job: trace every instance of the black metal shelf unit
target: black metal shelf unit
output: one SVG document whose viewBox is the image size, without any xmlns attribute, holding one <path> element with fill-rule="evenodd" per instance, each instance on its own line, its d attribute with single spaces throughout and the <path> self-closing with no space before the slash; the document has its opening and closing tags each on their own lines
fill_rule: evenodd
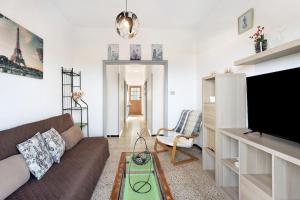
<svg viewBox="0 0 300 200">
<path fill-rule="evenodd" d="M 88 105 L 81 97 L 78 101 L 73 98 L 73 92 L 80 90 L 81 90 L 81 72 L 76 73 L 73 69 L 66 69 L 62 67 L 61 71 L 62 73 L 62 112 L 63 114 L 68 113 L 70 113 L 73 118 L 75 122 L 74 123 L 81 127 L 82 131 L 85 127 L 86 129 L 88 138 L 89 136 L 89 126 L 88 109 Z"/>
</svg>

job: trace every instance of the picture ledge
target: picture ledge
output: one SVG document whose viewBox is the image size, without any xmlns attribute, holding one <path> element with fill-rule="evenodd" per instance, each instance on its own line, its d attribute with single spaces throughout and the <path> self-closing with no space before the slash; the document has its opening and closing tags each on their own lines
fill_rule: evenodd
<svg viewBox="0 0 300 200">
<path fill-rule="evenodd" d="M 103 63 L 108 64 L 164 64 L 164 65 L 168 63 L 168 61 L 166 60 L 159 60 L 161 61 L 155 60 L 103 60 Z"/>
</svg>

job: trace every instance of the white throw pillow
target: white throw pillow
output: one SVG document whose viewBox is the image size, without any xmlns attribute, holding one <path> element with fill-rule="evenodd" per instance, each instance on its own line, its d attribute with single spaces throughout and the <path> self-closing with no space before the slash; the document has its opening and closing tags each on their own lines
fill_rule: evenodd
<svg viewBox="0 0 300 200">
<path fill-rule="evenodd" d="M 46 146 L 52 158 L 56 163 L 60 163 L 60 159 L 64 153 L 65 151 L 65 142 L 58 132 L 53 128 L 51 128 L 51 129 L 43 133 L 42 132 L 42 137 L 44 140 Z"/>
<path fill-rule="evenodd" d="M 22 154 L 31 173 L 39 180 L 42 178 L 45 173 L 49 170 L 53 163 L 53 160 L 45 145 L 44 141 L 40 133 L 37 133 L 31 138 L 24 142 L 17 145 L 17 148 L 21 154 Z"/>
</svg>

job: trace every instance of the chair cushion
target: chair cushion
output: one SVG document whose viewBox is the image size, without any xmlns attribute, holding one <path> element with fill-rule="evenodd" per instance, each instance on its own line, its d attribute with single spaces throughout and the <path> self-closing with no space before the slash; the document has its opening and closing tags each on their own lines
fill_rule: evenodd
<svg viewBox="0 0 300 200">
<path fill-rule="evenodd" d="M 173 146 L 173 142 L 176 136 L 181 134 L 179 134 L 175 132 L 169 132 L 167 136 L 157 136 L 158 141 L 164 144 L 171 146 Z M 191 139 L 179 138 L 178 142 L 177 143 L 177 147 L 180 147 L 189 148 L 193 146 L 193 139 Z"/>
<path fill-rule="evenodd" d="M 64 141 L 58 132 L 53 128 L 51 128 L 51 129 L 41 134 L 47 148 L 52 158 L 56 163 L 60 163 L 60 159 L 63 154 L 64 154 L 65 150 L 65 143 Z"/>
<path fill-rule="evenodd" d="M 176 131 L 174 132 L 181 133 L 182 133 L 186 124 L 188 117 L 191 112 L 191 110 L 183 110 L 181 114 L 180 118 L 174 130 Z"/>
<path fill-rule="evenodd" d="M 30 171 L 38 180 L 40 180 L 48 170 L 49 170 L 53 163 L 53 160 L 48 150 L 40 133 L 37 133 L 31 138 L 22 143 L 17 145 L 17 147 L 20 152 L 23 156 Z"/>
<path fill-rule="evenodd" d="M 202 117 L 201 112 L 197 111 L 192 111 L 189 115 L 185 126 L 182 134 L 189 136 L 193 133 L 199 133 L 200 131 L 201 124 L 202 120 Z"/>
<path fill-rule="evenodd" d="M 4 199 L 14 192 L 15 191 L 29 180 L 30 176 L 30 172 L 22 155 L 20 154 L 12 156 L 0 161 L 0 199 Z"/>
</svg>

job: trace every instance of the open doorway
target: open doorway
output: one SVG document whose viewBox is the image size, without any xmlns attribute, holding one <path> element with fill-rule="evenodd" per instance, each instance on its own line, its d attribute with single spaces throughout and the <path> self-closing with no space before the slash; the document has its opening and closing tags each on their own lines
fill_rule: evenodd
<svg viewBox="0 0 300 200">
<path fill-rule="evenodd" d="M 103 93 L 103 131 L 106 136 L 119 136 L 125 134 L 136 134 L 139 128 L 146 128 L 149 134 L 155 134 L 158 128 L 165 127 L 167 124 L 167 81 L 167 61 L 103 61 L 104 66 L 103 71 L 104 76 L 103 83 L 104 88 Z M 132 130 L 132 126 L 136 127 Z"/>
</svg>

